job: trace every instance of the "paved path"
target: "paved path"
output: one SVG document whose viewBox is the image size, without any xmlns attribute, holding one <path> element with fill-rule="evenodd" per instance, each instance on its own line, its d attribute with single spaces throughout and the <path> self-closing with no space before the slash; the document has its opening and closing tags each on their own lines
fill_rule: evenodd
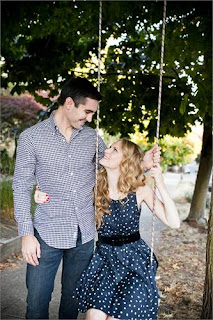
<svg viewBox="0 0 213 320">
<path fill-rule="evenodd" d="M 1 292 L 1 301 L 2 319 L 25 319 L 26 299 L 25 276 L 26 267 L 24 263 L 20 263 L 17 268 L 10 269 L 10 268 L 5 269 L 1 274 L 2 291 Z M 143 207 L 141 216 L 140 225 L 140 231 L 142 236 L 147 243 L 150 244 L 150 239 L 151 215 L 147 207 Z M 60 290 L 60 286 L 61 268 L 60 268 L 56 278 L 55 284 L 55 288 L 52 296 L 52 300 L 50 306 L 50 319 L 57 319 L 58 308 L 59 304 Z M 180 180 L 180 174 L 166 174 L 164 179 L 171 194 L 173 196 L 177 185 Z M 160 222 L 156 220 L 155 229 L 156 229 L 155 236 L 155 251 L 157 255 L 157 245 L 160 241 L 160 237 L 161 231 L 166 227 Z M 79 319 L 84 319 L 84 316 L 80 315 Z M 190 178 L 184 175 L 184 179 L 188 179 Z"/>
<path fill-rule="evenodd" d="M 20 263 L 17 269 L 5 269 L 1 274 L 1 284 L 2 282 L 1 291 L 1 319 L 25 319 L 26 302 L 26 298 L 27 292 L 25 285 L 25 279 L 26 267 L 25 263 Z M 55 286 L 50 305 L 49 319 L 58 319 L 58 315 L 60 292 L 61 266 L 60 266 L 55 282 Z M 78 318 L 80 320 L 85 318 L 83 314 L 80 314 Z"/>
</svg>

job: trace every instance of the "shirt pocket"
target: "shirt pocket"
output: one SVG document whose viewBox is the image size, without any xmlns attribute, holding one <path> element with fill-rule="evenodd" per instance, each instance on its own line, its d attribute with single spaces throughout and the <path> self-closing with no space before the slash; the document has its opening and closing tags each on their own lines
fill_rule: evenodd
<svg viewBox="0 0 213 320">
<path fill-rule="evenodd" d="M 85 166 L 94 166 L 95 152 L 95 147 L 93 144 L 89 144 L 90 143 L 88 140 L 88 144 L 85 144 L 81 145 L 76 149 L 75 158 L 75 166 L 78 167 L 85 168 Z"/>
</svg>

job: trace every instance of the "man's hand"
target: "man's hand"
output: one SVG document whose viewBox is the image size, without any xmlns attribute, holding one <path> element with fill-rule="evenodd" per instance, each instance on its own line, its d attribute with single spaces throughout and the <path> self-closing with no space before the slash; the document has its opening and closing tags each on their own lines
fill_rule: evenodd
<svg viewBox="0 0 213 320">
<path fill-rule="evenodd" d="M 160 161 L 161 152 L 161 148 L 156 144 L 155 146 L 145 153 L 143 160 L 143 166 L 145 170 L 148 170 L 152 168 L 154 164 L 159 163 Z"/>
<path fill-rule="evenodd" d="M 34 235 L 27 235 L 22 237 L 22 254 L 25 261 L 30 264 L 34 266 L 39 265 L 38 257 L 39 259 L 41 255 L 40 249 L 40 245 L 37 239 Z"/>
</svg>

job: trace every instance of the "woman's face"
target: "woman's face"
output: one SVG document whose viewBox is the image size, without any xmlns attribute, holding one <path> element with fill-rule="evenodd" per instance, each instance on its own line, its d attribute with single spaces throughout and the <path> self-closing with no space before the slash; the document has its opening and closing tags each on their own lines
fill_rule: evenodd
<svg viewBox="0 0 213 320">
<path fill-rule="evenodd" d="M 104 155 L 104 157 L 98 162 L 104 167 L 110 169 L 118 169 L 121 161 L 123 157 L 123 153 L 121 147 L 121 141 L 118 141 L 114 143 L 109 148 L 105 150 Z"/>
</svg>

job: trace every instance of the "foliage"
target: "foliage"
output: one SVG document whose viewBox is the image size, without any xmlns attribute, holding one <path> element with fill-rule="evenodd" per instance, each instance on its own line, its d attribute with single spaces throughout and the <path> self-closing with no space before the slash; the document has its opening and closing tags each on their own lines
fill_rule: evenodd
<svg viewBox="0 0 213 320">
<path fill-rule="evenodd" d="M 1 115 L 2 122 L 1 125 L 0 143 L 1 155 L 1 170 L 3 174 L 12 175 L 14 171 L 15 161 L 15 153 L 11 154 L 11 143 L 14 142 L 15 146 L 14 151 L 16 151 L 17 140 L 21 132 L 27 128 L 35 124 L 38 120 L 38 113 L 45 108 L 36 102 L 31 96 L 25 95 L 20 97 L 2 94 L 0 99 Z"/>
<path fill-rule="evenodd" d="M 2 3 L 2 10 L 4 13 L 2 23 L 3 32 L 2 39 L 3 47 L 2 54 L 5 59 L 5 63 L 3 67 L 4 72 L 9 71 L 8 77 L 3 78 L 2 84 L 6 87 L 8 82 L 15 83 L 12 93 L 16 92 L 19 94 L 27 89 L 32 94 L 39 89 L 51 90 L 50 96 L 54 97 L 58 92 L 60 85 L 59 76 L 64 80 L 68 75 L 68 71 L 73 69 L 77 61 L 82 67 L 88 57 L 90 51 L 97 53 L 97 44 L 98 38 L 97 34 L 98 10 L 97 3 L 91 2 L 78 2 L 78 5 L 74 2 L 58 1 L 40 1 L 28 2 L 23 1 L 19 2 Z M 44 104 L 48 104 L 49 100 L 36 95 L 37 100 Z M 50 84 L 53 83 L 54 87 Z"/>
<path fill-rule="evenodd" d="M 75 73 L 88 77 L 95 83 L 97 78 L 97 67 L 91 59 L 92 54 L 97 56 L 98 38 L 98 1 L 59 1 L 9 2 L 3 1 L 2 6 L 2 41 L 3 69 L 2 86 L 7 87 L 9 82 L 14 84 L 12 92 L 22 93 L 26 90 L 33 94 L 39 89 L 50 90 L 50 97 L 57 95 L 61 86 L 68 75 L 74 76 L 77 64 L 81 68 L 86 67 L 87 74 Z M 109 45 L 108 50 L 104 59 L 105 67 L 103 71 L 101 90 L 104 98 L 101 107 L 101 127 L 106 129 L 111 135 L 119 132 L 124 136 L 134 131 L 134 125 L 139 124 L 140 131 L 144 131 L 144 120 L 149 120 L 148 132 L 151 139 L 155 134 L 158 91 L 162 9 L 163 2 L 143 1 L 103 1 L 102 48 L 106 46 L 107 41 L 112 35 L 117 41 Z M 211 123 L 211 2 L 206 1 L 188 2 L 183 3 L 169 1 L 167 5 L 167 16 L 162 106 L 161 135 L 168 134 L 182 136 L 196 120 Z M 46 105 L 50 100 L 39 96 L 36 92 L 36 99 Z"/>
<path fill-rule="evenodd" d="M 0 169 L 2 174 L 7 175 L 13 175 L 15 167 L 15 158 L 13 157 L 9 157 L 6 149 L 5 149 L 1 151 L 1 158 Z"/>
<path fill-rule="evenodd" d="M 210 69 L 211 59 L 211 4 L 205 2 L 205 9 L 203 2 L 183 3 L 185 4 L 168 2 L 165 51 L 165 60 L 161 120 L 161 135 L 168 133 L 173 135 L 180 136 L 189 129 L 189 124 L 198 119 L 210 122 L 211 110 L 211 73 Z M 148 128 L 149 137 L 154 136 L 156 124 L 156 108 L 157 100 L 160 48 L 160 38 L 159 21 L 154 10 L 159 6 L 141 2 L 145 10 L 134 11 L 136 4 L 132 5 L 132 17 L 125 23 L 116 26 L 115 38 L 123 33 L 123 38 L 119 45 L 111 46 L 106 61 L 106 69 L 111 71 L 115 77 L 110 77 L 111 87 L 106 84 L 106 96 L 112 97 L 111 101 L 116 101 L 118 112 L 122 112 L 123 117 L 129 125 L 128 131 L 134 123 L 140 123 L 140 131 L 144 130 L 143 118 L 150 120 Z M 118 124 L 118 119 L 113 119 L 112 130 L 123 128 L 122 124 Z M 138 17 L 138 12 L 142 12 L 143 20 Z M 139 29 L 137 33 L 134 27 L 135 23 Z M 111 93 L 113 85 L 116 89 Z M 190 75 L 191 81 L 187 80 Z M 141 110 L 144 104 L 145 108 Z"/>
<path fill-rule="evenodd" d="M 197 158 L 197 156 L 200 152 L 200 148 L 196 148 L 199 143 L 198 137 L 194 140 L 191 139 L 191 135 L 189 132 L 188 134 L 181 138 L 173 137 L 169 135 L 165 135 L 159 142 L 159 144 L 162 149 L 162 157 L 161 166 L 165 171 L 169 165 L 177 165 L 182 166 L 191 162 Z M 139 144 L 144 152 L 151 148 L 153 144 L 149 142 L 147 135 L 147 131 L 142 134 L 136 129 L 135 133 L 130 135 L 131 140 L 136 143 Z M 193 139 L 196 135 L 192 135 Z"/>
<path fill-rule="evenodd" d="M 120 139 L 120 133 L 116 134 L 118 135 L 113 136 L 109 134 L 106 130 L 101 130 L 100 133 L 101 136 L 108 147 L 116 141 Z"/>
<path fill-rule="evenodd" d="M 14 96 L 16 97 L 5 95 L 1 95 L 0 105 L 1 107 L 1 111 L 2 125 L 1 132 L 4 137 L 11 136 L 9 137 L 18 136 L 25 129 L 35 124 L 38 120 L 37 116 L 40 111 L 44 109 L 42 105 L 38 104 L 32 97 L 25 95 L 20 97 Z"/>
<path fill-rule="evenodd" d="M 163 155 L 163 161 L 165 161 L 167 165 L 178 165 L 182 166 L 192 161 L 193 160 L 194 152 L 193 145 L 188 143 L 187 145 L 186 140 L 186 138 L 181 138 L 173 137 L 166 135 L 159 143 L 162 149 Z"/>
</svg>

